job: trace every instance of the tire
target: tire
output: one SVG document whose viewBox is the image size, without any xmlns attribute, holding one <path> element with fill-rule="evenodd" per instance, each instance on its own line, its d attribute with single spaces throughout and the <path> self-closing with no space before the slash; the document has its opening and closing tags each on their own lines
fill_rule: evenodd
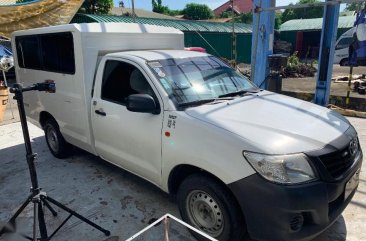
<svg viewBox="0 0 366 241">
<path fill-rule="evenodd" d="M 44 126 L 44 129 L 46 141 L 49 149 L 53 156 L 57 158 L 64 158 L 69 156 L 70 155 L 71 145 L 65 141 L 59 129 L 59 127 L 56 121 L 52 119 L 48 119 L 50 120 L 47 120 Z"/>
<path fill-rule="evenodd" d="M 348 66 L 348 60 L 346 59 L 342 59 L 340 62 L 340 66 Z"/>
<path fill-rule="evenodd" d="M 234 200 L 234 198 L 225 185 L 220 183 L 213 178 L 207 175 L 197 174 L 193 174 L 185 179 L 180 186 L 177 195 L 180 213 L 184 221 L 213 237 L 221 241 L 242 241 L 248 239 L 245 222 L 239 206 Z M 206 241 L 207 239 L 195 232 L 191 231 L 192 235 L 200 241 Z"/>
</svg>

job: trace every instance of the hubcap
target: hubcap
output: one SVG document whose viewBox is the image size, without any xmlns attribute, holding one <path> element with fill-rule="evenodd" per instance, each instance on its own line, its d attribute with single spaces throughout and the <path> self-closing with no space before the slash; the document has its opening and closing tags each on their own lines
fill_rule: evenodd
<svg viewBox="0 0 366 241">
<path fill-rule="evenodd" d="M 218 236 L 222 233 L 224 226 L 224 221 L 222 212 L 219 206 L 215 200 L 211 196 L 205 192 L 200 190 L 194 190 L 189 193 L 187 200 L 187 208 L 189 217 L 192 223 L 196 225 L 198 228 L 214 237 Z"/>
<path fill-rule="evenodd" d="M 57 152 L 59 147 L 57 135 L 56 131 L 52 128 L 48 128 L 47 131 L 47 138 L 50 148 L 55 152 Z"/>
</svg>

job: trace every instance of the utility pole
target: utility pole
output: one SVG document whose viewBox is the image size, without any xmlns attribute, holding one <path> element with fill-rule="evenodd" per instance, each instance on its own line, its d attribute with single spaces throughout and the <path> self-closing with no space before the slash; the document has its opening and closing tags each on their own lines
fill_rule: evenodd
<svg viewBox="0 0 366 241">
<path fill-rule="evenodd" d="M 134 0 L 130 0 L 132 1 L 132 12 L 133 22 L 136 23 L 136 17 L 134 4 Z"/>
<path fill-rule="evenodd" d="M 323 24 L 320 45 L 319 66 L 317 76 L 316 89 L 315 93 L 314 102 L 319 105 L 326 106 L 329 101 L 330 90 L 333 67 L 333 62 L 335 47 L 335 43 L 337 34 L 337 30 L 339 14 L 340 6 L 337 0 L 328 0 L 324 2 L 328 4 L 324 6 Z M 330 3 L 335 3 L 331 5 Z"/>
<path fill-rule="evenodd" d="M 237 44 L 235 30 L 235 23 L 234 19 L 235 17 L 234 4 L 234 0 L 231 0 L 232 18 L 232 65 L 235 69 L 236 68 L 237 52 Z"/>
</svg>

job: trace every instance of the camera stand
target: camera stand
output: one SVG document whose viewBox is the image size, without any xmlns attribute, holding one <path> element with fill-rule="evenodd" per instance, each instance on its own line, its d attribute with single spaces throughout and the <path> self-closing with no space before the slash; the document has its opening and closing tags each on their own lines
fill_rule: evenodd
<svg viewBox="0 0 366 241">
<path fill-rule="evenodd" d="M 10 92 L 15 94 L 14 98 L 17 102 L 26 150 L 26 158 L 30 173 L 32 187 L 30 196 L 27 199 L 10 219 L 4 227 L 0 231 L 0 236 L 4 233 L 12 232 L 16 231 L 15 223 L 16 219 L 25 208 L 31 203 L 33 203 L 33 237 L 22 235 L 27 239 L 35 241 L 47 241 L 51 239 L 72 216 L 74 216 L 102 232 L 107 236 L 110 236 L 110 231 L 106 230 L 74 211 L 48 196 L 45 192 L 42 192 L 38 184 L 37 174 L 34 162 L 37 155 L 32 150 L 23 100 L 23 92 L 35 90 L 55 93 L 55 84 L 51 82 L 46 83 L 40 83 L 24 88 L 19 84 L 14 84 L 14 87 L 10 89 Z M 68 217 L 55 229 L 51 235 L 48 235 L 44 214 L 44 207 L 48 209 L 52 214 L 53 216 L 57 216 L 57 212 L 51 207 L 50 203 L 69 213 Z M 37 238 L 37 223 L 38 225 L 40 234 L 40 238 Z"/>
</svg>

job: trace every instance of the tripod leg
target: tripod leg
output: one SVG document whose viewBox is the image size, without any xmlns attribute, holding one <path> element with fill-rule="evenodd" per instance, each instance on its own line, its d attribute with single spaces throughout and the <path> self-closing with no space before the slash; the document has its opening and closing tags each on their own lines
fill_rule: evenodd
<svg viewBox="0 0 366 241">
<path fill-rule="evenodd" d="M 91 221 L 74 211 L 65 206 L 57 201 L 53 199 L 48 196 L 44 197 L 51 203 L 57 206 L 65 211 L 78 218 L 84 222 L 88 224 L 102 232 L 107 236 L 109 236 L 111 232 L 105 229 L 104 229 L 98 225 Z"/>
<path fill-rule="evenodd" d="M 37 211 L 38 206 L 37 203 L 33 203 L 34 206 L 33 211 L 33 241 L 37 241 L 37 217 L 38 209 Z"/>
<path fill-rule="evenodd" d="M 44 197 L 41 198 L 41 199 L 43 203 L 45 206 L 46 207 L 47 207 L 50 212 L 51 212 L 54 217 L 58 216 L 57 215 L 57 212 L 53 209 Z"/>
<path fill-rule="evenodd" d="M 16 212 L 9 220 L 7 224 L 0 230 L 0 237 L 3 233 L 8 232 L 9 232 L 9 227 L 10 225 L 13 229 L 15 225 L 15 220 L 31 201 L 33 197 L 33 194 L 31 194 L 28 198 L 21 206 Z"/>
<path fill-rule="evenodd" d="M 41 200 L 39 200 L 38 204 L 37 202 L 38 208 L 38 216 L 39 228 L 41 236 L 41 240 L 48 240 L 47 229 L 44 216 L 43 206 Z"/>
</svg>

